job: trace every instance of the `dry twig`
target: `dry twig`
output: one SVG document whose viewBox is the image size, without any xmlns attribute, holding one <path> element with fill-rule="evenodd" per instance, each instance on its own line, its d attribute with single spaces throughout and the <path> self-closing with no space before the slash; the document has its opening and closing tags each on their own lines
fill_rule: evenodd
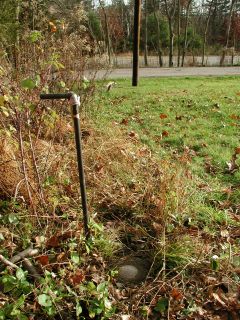
<svg viewBox="0 0 240 320">
<path fill-rule="evenodd" d="M 11 267 L 11 268 L 18 269 L 18 266 L 7 259 L 2 255 L 0 253 L 0 261 L 4 264 Z"/>
</svg>

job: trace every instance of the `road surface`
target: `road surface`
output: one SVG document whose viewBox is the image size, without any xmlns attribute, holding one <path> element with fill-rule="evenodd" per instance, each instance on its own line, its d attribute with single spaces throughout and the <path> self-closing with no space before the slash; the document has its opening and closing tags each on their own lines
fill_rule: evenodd
<svg viewBox="0 0 240 320">
<path fill-rule="evenodd" d="M 240 76 L 240 67 L 187 67 L 183 68 L 139 68 L 139 78 L 144 77 L 175 77 L 182 76 L 180 77 L 197 76 L 226 76 L 231 75 Z M 132 78 L 132 68 L 122 68 L 120 69 L 114 69 L 110 71 L 99 70 L 97 73 L 96 78 L 101 79 L 105 78 L 107 79 Z"/>
</svg>

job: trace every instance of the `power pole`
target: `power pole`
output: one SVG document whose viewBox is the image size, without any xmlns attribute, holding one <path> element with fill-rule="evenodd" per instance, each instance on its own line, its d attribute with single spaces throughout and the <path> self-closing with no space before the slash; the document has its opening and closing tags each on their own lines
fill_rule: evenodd
<svg viewBox="0 0 240 320">
<path fill-rule="evenodd" d="M 138 78 L 139 58 L 139 53 L 140 33 L 140 27 L 141 7 L 141 0 L 135 0 L 134 3 L 134 29 L 133 48 L 133 65 L 132 82 L 132 86 L 137 86 L 138 84 Z"/>
</svg>

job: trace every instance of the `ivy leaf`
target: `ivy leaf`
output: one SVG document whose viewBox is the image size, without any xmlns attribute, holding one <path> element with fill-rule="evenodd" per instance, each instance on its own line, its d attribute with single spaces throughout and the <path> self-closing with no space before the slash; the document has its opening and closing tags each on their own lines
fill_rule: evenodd
<svg viewBox="0 0 240 320">
<path fill-rule="evenodd" d="M 97 287 L 97 291 L 103 293 L 105 292 L 106 288 L 106 282 L 104 282 L 100 283 Z"/>
<path fill-rule="evenodd" d="M 76 304 L 76 316 L 78 317 L 82 312 L 82 308 L 80 304 L 79 303 L 78 301 Z"/>
<path fill-rule="evenodd" d="M 52 305 L 52 301 L 50 296 L 46 294 L 42 294 L 38 296 L 38 303 L 42 306 L 47 307 L 51 307 Z"/>
<path fill-rule="evenodd" d="M 154 309 L 155 311 L 164 312 L 167 310 L 168 306 L 169 303 L 167 298 L 163 298 L 159 300 L 156 305 Z"/>
<path fill-rule="evenodd" d="M 80 260 L 79 255 L 78 256 L 77 252 L 72 252 L 71 255 L 71 259 L 73 263 L 78 264 L 79 264 Z"/>
<path fill-rule="evenodd" d="M 36 81 L 33 80 L 29 78 L 25 79 L 21 81 L 21 86 L 26 89 L 30 89 L 30 90 L 35 88 L 36 86 Z"/>
<path fill-rule="evenodd" d="M 16 278 L 19 280 L 25 280 L 26 276 L 25 277 L 25 272 L 20 268 L 18 268 L 16 272 Z"/>
</svg>

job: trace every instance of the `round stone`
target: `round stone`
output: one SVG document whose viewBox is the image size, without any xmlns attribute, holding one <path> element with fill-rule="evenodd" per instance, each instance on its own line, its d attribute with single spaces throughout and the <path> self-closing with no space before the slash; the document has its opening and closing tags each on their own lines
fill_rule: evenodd
<svg viewBox="0 0 240 320">
<path fill-rule="evenodd" d="M 145 261 L 142 260 L 138 258 L 131 258 L 130 260 L 126 259 L 118 268 L 118 279 L 124 283 L 139 283 L 143 281 L 146 277 L 148 273 L 148 268 L 145 262 Z"/>
</svg>

